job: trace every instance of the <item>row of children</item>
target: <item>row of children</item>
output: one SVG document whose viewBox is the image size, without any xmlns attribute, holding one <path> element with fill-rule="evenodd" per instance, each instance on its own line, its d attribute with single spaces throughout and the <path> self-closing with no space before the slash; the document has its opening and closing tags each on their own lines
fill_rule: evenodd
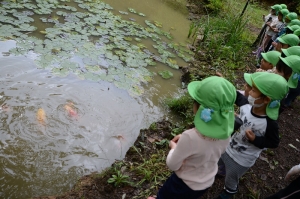
<svg viewBox="0 0 300 199">
<path fill-rule="evenodd" d="M 261 58 L 261 53 L 270 51 L 274 49 L 279 50 L 276 48 L 281 48 L 281 46 L 295 46 L 299 44 L 300 28 L 300 22 L 296 13 L 294 12 L 289 12 L 285 4 L 277 4 L 272 6 L 271 7 L 271 11 L 267 16 L 263 16 L 264 24 L 263 28 L 264 32 L 261 36 L 261 41 L 257 50 L 253 53 L 257 55 L 258 65 L 259 65 Z M 288 35 L 287 38 L 283 36 Z"/>
<path fill-rule="evenodd" d="M 290 105 L 300 92 L 300 56 L 299 37 L 292 34 L 286 34 L 278 39 L 275 51 L 261 53 L 262 59 L 258 71 L 252 74 L 244 73 L 245 83 L 245 92 L 240 92 L 228 81 L 221 77 L 213 76 L 200 81 L 191 82 L 188 86 L 188 92 L 194 100 L 193 109 L 195 116 L 194 120 L 195 128 L 187 130 L 173 138 L 170 142 L 170 151 L 167 157 L 167 165 L 174 173 L 167 180 L 157 194 L 157 199 L 196 199 L 202 196 L 213 183 L 217 173 L 223 173 L 225 177 L 225 187 L 215 199 L 228 199 L 238 192 L 239 179 L 252 167 L 264 148 L 277 148 L 280 143 L 277 120 L 284 107 Z M 285 198 L 300 198 L 299 176 L 288 187 L 266 199 Z M 239 131 L 234 132 L 235 115 L 234 110 L 234 103 L 240 107 L 240 112 L 238 116 L 242 122 Z M 292 168 L 286 176 L 286 180 L 292 175 L 300 172 L 300 164 Z"/>
</svg>

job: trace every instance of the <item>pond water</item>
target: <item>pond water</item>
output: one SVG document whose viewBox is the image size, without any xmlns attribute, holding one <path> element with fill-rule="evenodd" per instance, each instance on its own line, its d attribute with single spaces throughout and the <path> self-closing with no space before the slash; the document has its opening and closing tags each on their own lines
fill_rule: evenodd
<svg viewBox="0 0 300 199">
<path fill-rule="evenodd" d="M 0 41 L 0 82 L 0 116 L 1 120 L 0 133 L 0 151 L 1 157 L 0 176 L 0 198 L 27 198 L 35 196 L 60 194 L 70 189 L 79 177 L 94 171 L 100 171 L 118 159 L 122 159 L 128 149 L 134 142 L 141 128 L 144 128 L 164 115 L 160 102 L 165 98 L 176 94 L 180 83 L 180 72 L 163 61 L 156 61 L 156 66 L 147 66 L 147 72 L 135 66 L 122 71 L 128 75 L 127 70 L 132 70 L 132 75 L 133 82 L 126 81 L 130 86 L 122 87 L 125 83 L 117 80 L 123 78 L 119 72 L 110 74 L 111 59 L 106 58 L 111 55 L 98 56 L 96 66 L 107 69 L 102 72 L 95 69 L 93 64 L 95 60 L 81 52 L 79 47 L 68 51 L 58 44 L 72 36 L 65 37 L 57 42 L 57 37 L 45 36 L 36 32 L 27 32 L 30 38 L 23 35 L 11 37 L 6 35 L 8 30 L 1 29 L 7 22 L 3 23 L 3 19 L 0 15 L 0 37 L 7 38 Z M 145 20 L 157 21 L 162 24 L 161 31 L 171 31 L 174 38 L 171 42 L 185 43 L 189 25 L 186 15 L 169 6 L 160 0 L 150 0 L 146 1 L 134 0 L 121 1 L 115 0 L 104 1 L 114 8 L 111 12 L 117 15 L 121 11 L 128 11 L 128 7 L 133 8 L 146 15 L 144 20 L 140 15 L 132 13 L 122 16 L 124 19 L 145 26 Z M 84 44 L 85 51 L 92 52 L 91 48 L 98 43 L 98 52 L 104 49 L 107 45 L 98 41 L 99 37 L 89 36 L 89 40 L 85 40 Z M 35 20 L 29 23 L 35 26 L 40 30 L 54 26 L 49 23 L 44 24 L 39 21 L 40 15 L 29 15 Z M 163 70 L 167 70 L 173 72 L 173 78 L 166 80 L 157 74 Z M 141 43 L 153 52 L 153 40 L 145 39 Z M 56 43 L 47 51 L 43 51 L 50 44 L 46 42 L 47 38 Z M 188 64 L 179 58 L 174 57 L 178 66 Z M 67 69 L 60 66 L 66 64 L 66 60 L 70 62 Z M 127 56 L 125 63 L 133 65 Z M 77 66 L 76 70 L 69 66 L 73 63 Z M 75 6 L 75 2 L 66 2 L 66 4 Z M 116 75 L 111 79 L 105 79 L 110 75 Z M 4 1 L 3 5 L 7 6 L 9 1 Z M 78 74 L 78 68 L 85 73 Z M 141 51 L 136 51 L 133 57 Z M 39 43 L 45 48 L 40 48 Z M 21 2 L 33 2 L 27 0 Z M 116 67 L 115 71 L 122 67 Z M 152 81 L 149 81 L 149 73 Z M 37 5 L 42 2 L 36 1 Z M 69 33 L 65 32 L 60 35 Z"/>
</svg>

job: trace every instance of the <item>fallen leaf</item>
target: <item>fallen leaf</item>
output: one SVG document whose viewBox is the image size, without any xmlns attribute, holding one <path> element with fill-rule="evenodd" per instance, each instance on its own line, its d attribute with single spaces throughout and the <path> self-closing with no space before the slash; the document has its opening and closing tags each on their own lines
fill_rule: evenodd
<svg viewBox="0 0 300 199">
<path fill-rule="evenodd" d="M 268 159 L 260 155 L 259 158 L 260 159 L 268 163 L 269 163 Z"/>
<path fill-rule="evenodd" d="M 290 144 L 287 144 L 292 148 L 293 148 L 298 151 L 299 151 L 294 145 Z"/>
<path fill-rule="evenodd" d="M 148 137 L 147 140 L 151 143 L 152 143 L 156 140 L 154 138 Z"/>
</svg>

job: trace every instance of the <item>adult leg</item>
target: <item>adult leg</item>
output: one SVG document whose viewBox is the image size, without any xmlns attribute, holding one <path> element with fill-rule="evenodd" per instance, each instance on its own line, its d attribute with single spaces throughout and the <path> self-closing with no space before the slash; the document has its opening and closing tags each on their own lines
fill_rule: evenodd
<svg viewBox="0 0 300 199">
<path fill-rule="evenodd" d="M 281 190 L 275 194 L 270 196 L 264 199 L 299 199 L 300 197 L 300 176 L 293 181 L 285 188 Z"/>
</svg>

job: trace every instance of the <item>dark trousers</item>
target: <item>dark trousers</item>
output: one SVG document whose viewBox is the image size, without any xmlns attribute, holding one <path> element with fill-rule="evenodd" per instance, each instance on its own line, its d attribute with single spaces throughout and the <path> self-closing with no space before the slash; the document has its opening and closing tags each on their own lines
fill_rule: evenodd
<svg viewBox="0 0 300 199">
<path fill-rule="evenodd" d="M 281 190 L 275 194 L 264 199 L 299 199 L 300 197 L 300 176 L 293 181 L 285 188 Z"/>
<path fill-rule="evenodd" d="M 202 190 L 196 190 L 198 191 L 193 190 L 186 185 L 183 181 L 183 180 L 178 177 L 174 172 L 167 180 L 164 184 L 159 191 L 157 195 L 157 199 L 197 199 L 201 197 L 207 190 L 208 189 Z"/>
</svg>

